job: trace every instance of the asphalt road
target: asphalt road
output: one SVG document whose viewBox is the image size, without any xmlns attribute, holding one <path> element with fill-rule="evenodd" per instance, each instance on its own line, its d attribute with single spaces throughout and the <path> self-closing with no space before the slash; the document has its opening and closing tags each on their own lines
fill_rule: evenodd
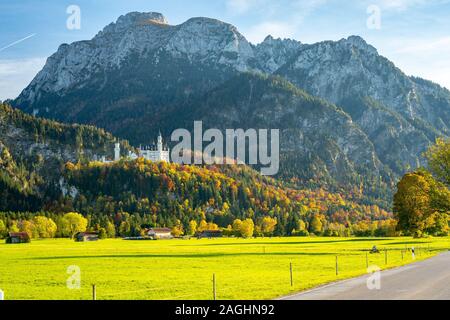
<svg viewBox="0 0 450 320">
<path fill-rule="evenodd" d="M 450 252 L 445 252 L 433 258 L 415 263 L 406 266 L 380 272 L 378 277 L 379 283 L 376 275 L 367 275 L 327 285 L 280 299 L 283 300 L 450 300 Z M 370 290 L 367 285 L 369 276 L 370 277 L 369 286 L 373 288 Z"/>
</svg>

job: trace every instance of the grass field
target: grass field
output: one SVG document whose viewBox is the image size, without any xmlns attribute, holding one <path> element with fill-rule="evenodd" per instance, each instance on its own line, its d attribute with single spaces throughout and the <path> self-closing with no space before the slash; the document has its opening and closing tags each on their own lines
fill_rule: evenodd
<svg viewBox="0 0 450 320">
<path fill-rule="evenodd" d="M 96 283 L 98 299 L 212 299 L 212 273 L 217 275 L 217 299 L 269 299 L 310 288 L 322 284 L 366 273 L 366 251 L 374 245 L 383 250 L 388 249 L 388 264 L 385 264 L 385 253 L 369 255 L 369 265 L 376 265 L 383 269 L 413 262 L 411 253 L 405 253 L 402 261 L 402 251 L 413 246 L 417 251 L 417 260 L 424 259 L 450 248 L 450 238 L 414 240 L 410 238 L 363 239 L 359 238 L 267 238 L 247 240 L 241 239 L 146 241 L 103 240 L 98 242 L 78 243 L 65 239 L 49 240 L 35 240 L 31 244 L 13 245 L 0 244 L 0 287 L 5 293 L 5 299 L 92 299 L 91 284 Z M 72 265 L 80 266 L 81 274 L 81 289 L 67 289 L 66 282 L 69 276 L 66 269 Z M 289 263 L 293 264 L 294 287 L 290 286 Z M 335 272 L 336 256 L 338 256 L 339 276 Z"/>
</svg>

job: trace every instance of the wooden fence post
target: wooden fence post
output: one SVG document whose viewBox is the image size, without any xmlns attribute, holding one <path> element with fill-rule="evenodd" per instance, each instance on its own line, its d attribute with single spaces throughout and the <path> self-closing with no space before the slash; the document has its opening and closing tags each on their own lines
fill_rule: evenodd
<svg viewBox="0 0 450 320">
<path fill-rule="evenodd" d="M 290 282 L 292 288 L 293 285 L 293 270 L 292 261 L 290 264 Z"/>
<path fill-rule="evenodd" d="M 92 286 L 92 298 L 95 302 L 96 298 L 96 286 L 94 283 Z"/>
<path fill-rule="evenodd" d="M 336 256 L 336 275 L 337 277 L 339 273 L 338 264 L 338 256 Z"/>
</svg>

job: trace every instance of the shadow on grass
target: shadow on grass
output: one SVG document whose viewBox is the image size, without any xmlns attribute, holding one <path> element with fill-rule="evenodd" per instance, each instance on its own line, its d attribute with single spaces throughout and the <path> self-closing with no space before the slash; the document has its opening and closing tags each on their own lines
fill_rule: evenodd
<svg viewBox="0 0 450 320">
<path fill-rule="evenodd" d="M 434 243 L 431 241 L 405 241 L 401 242 L 394 242 L 386 243 L 386 245 L 405 245 L 411 244 L 415 245 L 424 244 Z"/>
<path fill-rule="evenodd" d="M 321 244 L 335 243 L 356 242 L 369 242 L 382 241 L 393 240 L 390 238 L 354 238 L 356 239 L 334 240 L 311 241 L 281 242 L 274 241 L 272 242 L 257 242 L 247 243 L 243 242 L 223 243 L 212 243 L 206 244 L 202 243 L 196 244 L 192 244 L 174 245 L 177 246 L 230 246 L 241 245 L 250 246 L 273 245 L 298 245 Z"/>
<path fill-rule="evenodd" d="M 189 254 L 172 255 L 160 254 L 126 254 L 122 255 L 118 254 L 110 255 L 101 255 L 83 256 L 79 255 L 75 256 L 54 256 L 42 257 L 26 258 L 23 260 L 54 260 L 77 259 L 98 259 L 121 258 L 171 258 L 198 258 L 202 259 L 207 258 L 226 257 L 247 256 L 335 256 L 336 253 L 327 252 L 319 253 L 310 253 L 288 252 L 262 253 L 253 253 L 221 253 Z"/>
</svg>

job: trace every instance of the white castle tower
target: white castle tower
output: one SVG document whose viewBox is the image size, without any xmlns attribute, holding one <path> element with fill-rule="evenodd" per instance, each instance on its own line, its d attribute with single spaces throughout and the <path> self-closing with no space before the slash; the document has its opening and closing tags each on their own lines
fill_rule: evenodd
<svg viewBox="0 0 450 320">
<path fill-rule="evenodd" d="M 115 143 L 114 154 L 114 161 L 119 161 L 120 159 L 120 143 Z"/>
<path fill-rule="evenodd" d="M 170 150 L 169 148 L 164 146 L 162 136 L 160 132 L 157 139 L 157 144 L 152 146 L 141 147 L 138 149 L 139 153 L 139 156 L 151 161 L 156 162 L 164 161 L 165 162 L 170 162 Z"/>
<path fill-rule="evenodd" d="M 158 151 L 162 151 L 163 149 L 163 142 L 161 134 L 161 133 L 160 131 L 157 139 L 157 149 Z"/>
</svg>

